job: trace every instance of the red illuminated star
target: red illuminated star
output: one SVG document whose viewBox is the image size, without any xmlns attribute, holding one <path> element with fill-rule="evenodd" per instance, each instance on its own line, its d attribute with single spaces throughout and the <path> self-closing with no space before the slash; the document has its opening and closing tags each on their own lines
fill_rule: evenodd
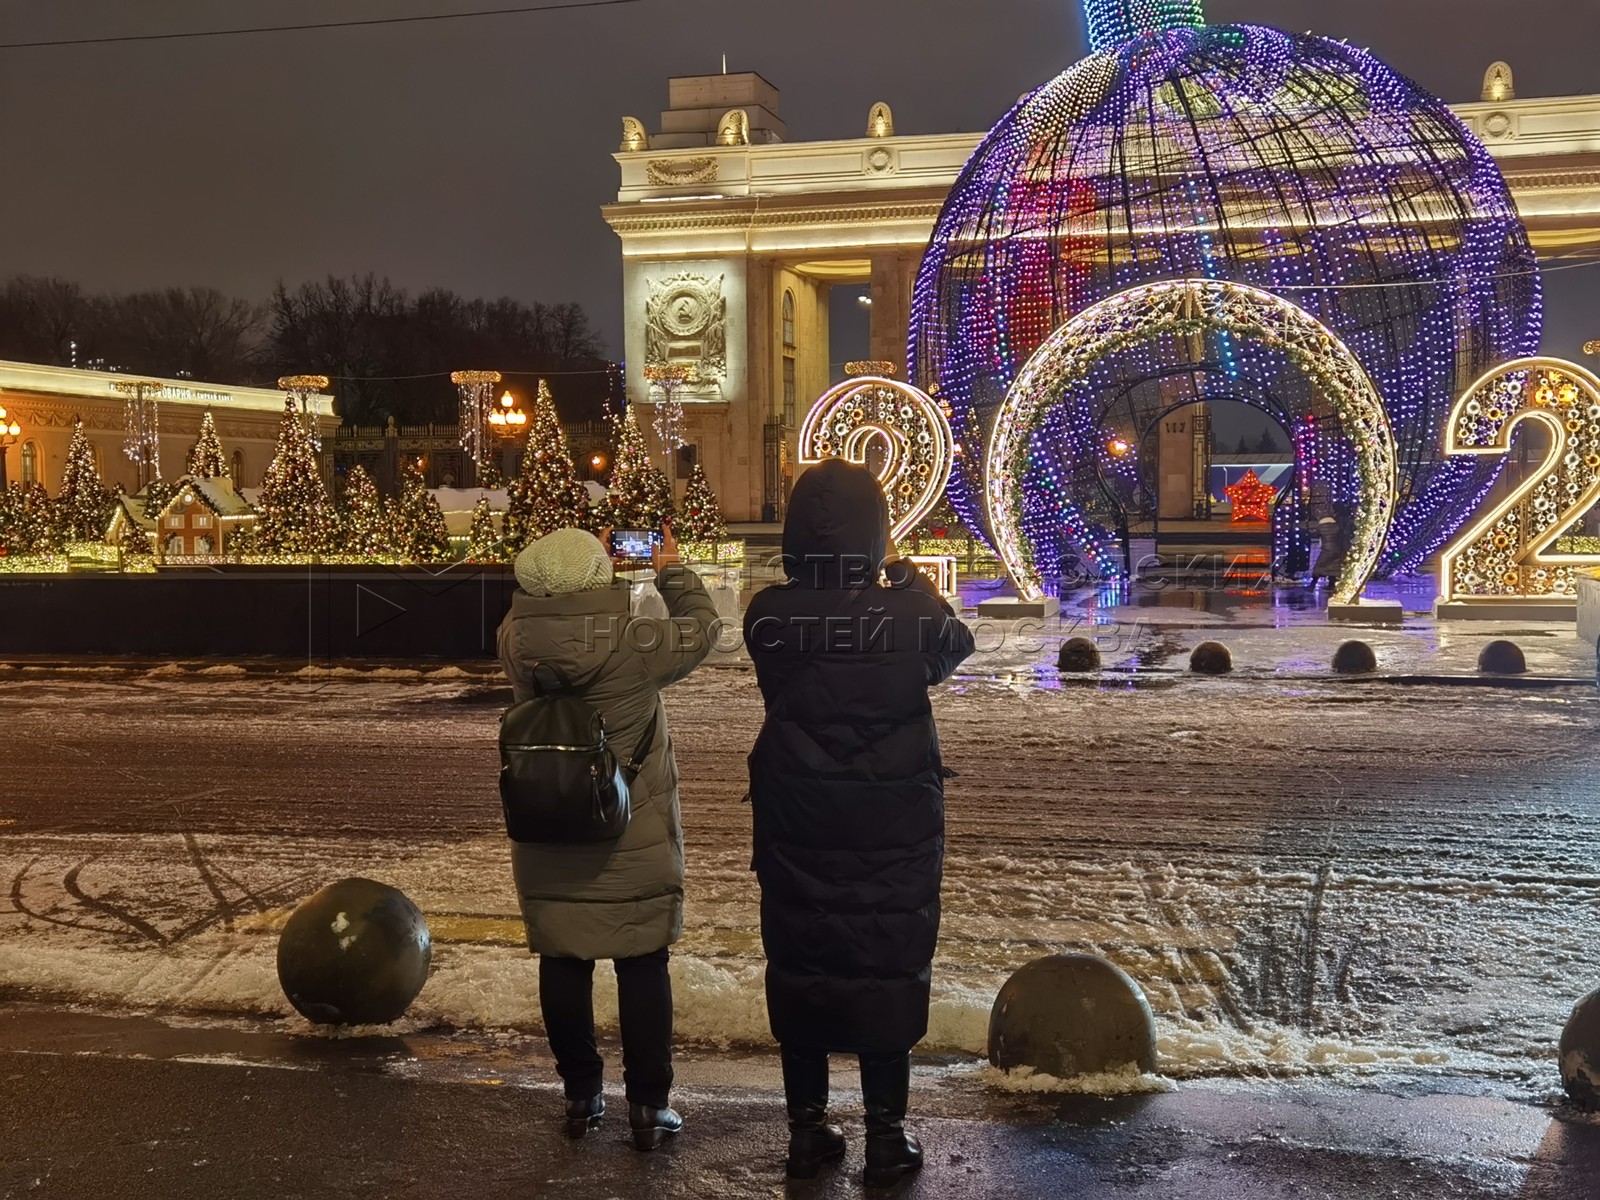
<svg viewBox="0 0 1600 1200">
<path fill-rule="evenodd" d="M 1277 489 L 1263 482 L 1251 469 L 1239 482 L 1224 489 L 1232 507 L 1232 522 L 1265 522 L 1270 520 L 1270 505 L 1277 495 Z"/>
</svg>

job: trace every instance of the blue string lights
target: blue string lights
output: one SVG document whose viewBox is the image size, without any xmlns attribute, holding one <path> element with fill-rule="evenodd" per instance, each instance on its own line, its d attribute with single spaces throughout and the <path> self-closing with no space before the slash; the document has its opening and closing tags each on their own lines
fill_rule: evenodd
<svg viewBox="0 0 1600 1200">
<path fill-rule="evenodd" d="M 1253 26 L 1203 26 L 1199 2 L 1084 0 L 1095 53 L 1022 100 L 984 140 L 951 193 L 919 274 L 910 339 L 911 379 L 949 403 L 958 442 L 983 445 L 997 411 L 1031 355 L 1065 322 L 1102 300 L 1148 283 L 1187 278 L 1243 283 L 1291 300 L 1351 348 L 1384 399 L 1398 449 L 1398 510 L 1380 566 L 1386 574 L 1411 570 L 1446 543 L 1497 477 L 1498 460 L 1450 458 L 1443 453 L 1445 427 L 1461 381 L 1539 348 L 1543 307 L 1535 256 L 1501 172 L 1487 151 L 1445 104 L 1364 51 L 1336 41 Z M 1297 456 L 1297 483 L 1276 538 L 1280 556 L 1303 539 L 1298 514 L 1347 513 L 1361 501 L 1358 455 L 1329 405 L 1287 355 L 1235 330 L 1119 348 L 1093 369 L 1068 417 L 1043 420 L 1031 439 L 1026 523 L 1041 562 L 1083 554 L 1086 528 L 1115 528 L 1106 512 L 1139 491 L 1140 455 L 1106 458 L 1103 448 L 1116 436 L 1138 445 L 1159 412 L 1222 397 L 1257 405 L 1290 431 Z M 964 520 L 986 530 L 980 456 L 958 462 L 950 498 Z"/>
</svg>

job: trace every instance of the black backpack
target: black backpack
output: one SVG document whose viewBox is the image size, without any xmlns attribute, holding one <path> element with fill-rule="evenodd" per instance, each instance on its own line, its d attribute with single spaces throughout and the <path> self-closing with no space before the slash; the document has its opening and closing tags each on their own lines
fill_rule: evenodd
<svg viewBox="0 0 1600 1200">
<path fill-rule="evenodd" d="M 592 705 L 570 693 L 570 686 L 551 668 L 544 666 L 555 678 L 561 691 L 543 691 L 508 710 L 502 717 L 499 745 L 501 754 L 500 791 L 508 836 L 515 842 L 539 844 L 585 844 L 619 840 L 627 830 L 631 816 L 630 784 L 640 771 L 654 741 L 658 718 L 654 714 L 632 759 L 621 765 L 608 744 L 604 718 Z"/>
</svg>

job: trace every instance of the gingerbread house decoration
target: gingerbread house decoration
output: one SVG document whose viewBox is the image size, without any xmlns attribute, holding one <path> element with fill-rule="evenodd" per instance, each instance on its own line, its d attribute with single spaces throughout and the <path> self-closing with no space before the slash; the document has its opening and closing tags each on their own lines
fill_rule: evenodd
<svg viewBox="0 0 1600 1200">
<path fill-rule="evenodd" d="M 116 497 L 116 505 L 106 535 L 106 544 L 114 546 L 121 544 L 130 526 L 142 530 L 153 549 L 157 523 L 146 513 L 145 492 L 131 495 L 120 491 Z"/>
<path fill-rule="evenodd" d="M 177 481 L 171 498 L 155 519 L 156 554 L 163 561 L 207 559 L 228 555 L 230 538 L 242 529 L 252 525 L 259 519 L 256 510 L 235 488 L 229 477 L 206 478 L 186 476 Z"/>
</svg>

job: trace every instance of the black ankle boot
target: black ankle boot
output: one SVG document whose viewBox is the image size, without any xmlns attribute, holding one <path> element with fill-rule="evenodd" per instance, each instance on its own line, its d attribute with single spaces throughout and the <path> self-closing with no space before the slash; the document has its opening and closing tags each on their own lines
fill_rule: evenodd
<svg viewBox="0 0 1600 1200">
<path fill-rule="evenodd" d="M 923 1153 L 918 1139 L 906 1132 L 904 1124 L 909 1098 L 910 1058 L 908 1054 L 891 1058 L 862 1057 L 861 1073 L 867 1129 L 866 1164 L 863 1181 L 867 1187 L 887 1187 L 923 1166 Z"/>
<path fill-rule="evenodd" d="M 566 1100 L 565 1132 L 569 1138 L 579 1139 L 601 1124 L 605 1111 L 605 1105 L 603 1095 L 598 1094 L 590 1098 L 582 1100 Z"/>
<path fill-rule="evenodd" d="M 781 1053 L 790 1137 L 786 1173 L 790 1179 L 811 1179 L 816 1177 L 823 1165 L 843 1158 L 846 1146 L 843 1130 L 827 1122 L 828 1085 L 828 1061 L 826 1053 L 786 1050 Z"/>
<path fill-rule="evenodd" d="M 661 1146 L 665 1140 L 680 1133 L 684 1127 L 684 1119 L 670 1107 L 657 1108 L 643 1105 L 629 1104 L 629 1120 L 636 1148 L 642 1151 L 651 1151 Z"/>
</svg>

